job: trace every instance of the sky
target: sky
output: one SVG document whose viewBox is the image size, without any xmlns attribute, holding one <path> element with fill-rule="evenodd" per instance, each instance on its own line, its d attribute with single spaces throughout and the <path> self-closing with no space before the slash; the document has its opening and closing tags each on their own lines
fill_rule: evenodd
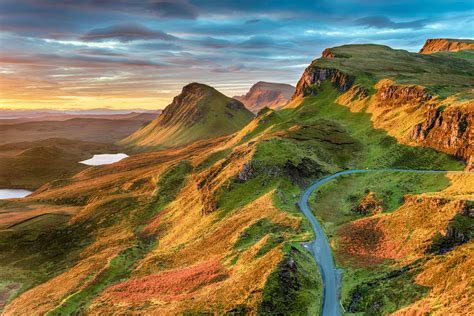
<svg viewBox="0 0 474 316">
<path fill-rule="evenodd" d="M 474 1 L 372 0 L 267 1 L 247 0 L 226 1 L 176 0 L 87 0 L 83 1 L 63 0 L 0 0 L 0 108 L 42 108 L 65 109 L 110 108 L 124 109 L 129 108 L 157 109 L 164 108 L 187 82 L 200 82 L 211 85 L 228 96 L 244 94 L 251 85 L 259 81 L 281 82 L 295 85 L 304 69 L 313 59 L 318 58 L 324 48 L 353 43 L 376 43 L 417 52 L 427 38 L 472 38 L 474 34 Z"/>
</svg>

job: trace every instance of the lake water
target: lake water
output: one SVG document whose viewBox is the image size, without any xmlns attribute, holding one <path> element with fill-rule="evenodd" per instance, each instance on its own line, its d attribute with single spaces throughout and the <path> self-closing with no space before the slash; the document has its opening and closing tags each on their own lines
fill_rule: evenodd
<svg viewBox="0 0 474 316">
<path fill-rule="evenodd" d="M 81 161 L 79 162 L 83 164 L 95 166 L 100 165 L 111 164 L 119 161 L 127 157 L 130 157 L 126 154 L 122 153 L 117 153 L 119 154 L 98 154 L 87 160 Z"/>
<path fill-rule="evenodd" d="M 0 199 L 18 198 L 22 198 L 27 196 L 32 193 L 31 191 L 19 189 L 0 189 Z"/>
</svg>

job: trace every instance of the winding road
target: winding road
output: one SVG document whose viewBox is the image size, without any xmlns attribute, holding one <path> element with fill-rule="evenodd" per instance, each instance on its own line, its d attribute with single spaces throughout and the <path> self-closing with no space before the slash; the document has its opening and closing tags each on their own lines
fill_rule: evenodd
<svg viewBox="0 0 474 316">
<path fill-rule="evenodd" d="M 339 287 L 338 274 L 334 261 L 328 239 L 319 223 L 314 216 L 308 204 L 311 193 L 324 184 L 339 176 L 357 173 L 380 172 L 399 172 L 422 173 L 443 173 L 450 172 L 474 174 L 474 172 L 458 171 L 432 170 L 393 169 L 355 169 L 351 170 L 346 170 L 338 172 L 323 178 L 317 181 L 304 191 L 298 204 L 301 210 L 308 219 L 311 224 L 316 238 L 308 244 L 310 251 L 319 267 L 323 282 L 323 304 L 321 314 L 324 316 L 334 316 L 341 315 L 339 304 L 339 298 L 338 291 Z"/>
</svg>

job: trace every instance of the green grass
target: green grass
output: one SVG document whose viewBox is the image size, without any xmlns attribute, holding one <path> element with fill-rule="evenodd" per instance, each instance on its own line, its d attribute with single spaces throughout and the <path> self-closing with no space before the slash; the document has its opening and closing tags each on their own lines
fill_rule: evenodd
<svg viewBox="0 0 474 316">
<path fill-rule="evenodd" d="M 264 315 L 319 315 L 322 299 L 322 283 L 316 263 L 309 253 L 297 244 L 286 244 L 283 249 L 285 253 L 283 260 L 278 265 L 268 278 L 263 291 L 263 298 L 259 308 L 258 313 Z"/>
<path fill-rule="evenodd" d="M 204 170 L 208 168 L 216 162 L 226 157 L 231 153 L 232 149 L 228 148 L 229 149 L 226 149 L 211 153 L 208 157 L 197 166 L 196 165 L 195 171 L 198 172 Z"/>
<path fill-rule="evenodd" d="M 450 156 L 428 148 L 406 146 L 398 143 L 395 138 L 390 136 L 383 130 L 374 128 L 370 119 L 370 114 L 366 113 L 353 113 L 346 107 L 335 103 L 335 99 L 340 94 L 327 83 L 321 86 L 319 96 L 305 98 L 302 104 L 298 107 L 293 115 L 293 119 L 301 124 L 324 120 L 332 121 L 342 126 L 351 137 L 358 140 L 361 147 L 360 151 L 356 152 L 353 158 L 353 162 L 351 167 L 364 168 L 387 168 L 391 167 L 415 169 L 432 169 L 455 170 L 462 170 L 464 165 Z"/>
<path fill-rule="evenodd" d="M 347 270 L 351 273 L 346 273 L 343 278 L 343 284 L 345 284 L 342 290 L 342 303 L 346 311 L 350 313 L 361 313 L 365 315 L 382 315 L 391 313 L 404 307 L 422 298 L 428 293 L 428 289 L 415 283 L 415 278 L 420 264 L 416 262 L 413 266 L 409 266 L 398 269 L 388 268 L 376 270 L 366 270 L 362 269 L 352 270 Z"/>
<path fill-rule="evenodd" d="M 151 218 L 161 211 L 172 201 L 176 198 L 176 196 L 184 185 L 188 175 L 194 170 L 192 166 L 186 159 L 172 166 L 162 174 L 160 176 L 157 183 L 157 191 L 155 195 L 155 198 L 146 205 L 143 210 L 133 213 L 132 225 L 136 226 L 136 232 L 140 231 Z"/>
<path fill-rule="evenodd" d="M 440 52 L 434 53 L 434 55 L 441 56 L 451 57 L 463 59 L 473 61 L 474 59 L 474 50 L 460 50 L 462 51 L 454 52 Z"/>
<path fill-rule="evenodd" d="M 244 182 L 235 181 L 231 180 L 223 187 L 217 195 L 217 202 L 219 209 L 219 218 L 223 218 L 228 214 L 241 208 L 269 192 L 276 187 L 277 183 L 275 180 L 268 182 L 265 176 L 261 175 L 257 177 Z"/>
<path fill-rule="evenodd" d="M 356 77 L 356 83 L 370 90 L 374 83 L 382 79 L 391 79 L 400 84 L 417 84 L 428 87 L 433 86 L 444 86 L 442 98 L 470 88 L 467 85 L 472 84 L 472 74 L 474 70 L 474 59 L 470 58 L 471 53 L 465 52 L 458 54 L 439 54 L 427 55 L 412 53 L 402 50 L 396 50 L 386 46 L 369 44 L 363 45 L 345 45 L 337 47 L 331 49 L 336 56 L 335 58 L 322 58 L 313 62 L 311 66 L 325 68 L 336 68 L 343 72 Z"/>
<path fill-rule="evenodd" d="M 310 198 L 310 207 L 323 224 L 329 236 L 334 236 L 339 226 L 359 218 L 364 217 L 351 211 L 357 205 L 359 200 L 369 192 L 374 192 L 377 199 L 383 199 L 383 212 L 392 212 L 403 204 L 403 197 L 407 194 L 419 194 L 425 192 L 437 192 L 449 186 L 450 182 L 445 174 L 386 172 L 373 172 L 375 173 L 353 174 L 339 177 L 327 183 L 314 192 Z"/>
<path fill-rule="evenodd" d="M 263 255 L 273 248 L 282 243 L 284 240 L 283 234 L 291 229 L 286 226 L 272 223 L 269 219 L 261 219 L 249 227 L 244 230 L 237 241 L 234 245 L 234 249 L 241 251 L 247 249 L 259 241 L 268 234 L 269 238 L 266 244 L 258 251 L 257 256 L 258 257 Z"/>
<path fill-rule="evenodd" d="M 12 229 L 0 231 L 0 279 L 2 284 L 15 284 L 15 288 L 9 295 L 8 302 L 25 291 L 58 275 L 74 265 L 79 259 L 80 253 L 93 239 L 88 228 L 83 225 L 76 225 L 66 226 L 67 216 L 40 216 L 34 219 L 15 225 Z"/>
<path fill-rule="evenodd" d="M 182 161 L 172 167 L 163 174 L 161 175 L 157 184 L 158 188 L 157 197 L 158 200 L 167 203 L 175 199 L 176 196 L 184 184 L 187 176 L 193 169 L 191 164 L 187 161 Z"/>
</svg>

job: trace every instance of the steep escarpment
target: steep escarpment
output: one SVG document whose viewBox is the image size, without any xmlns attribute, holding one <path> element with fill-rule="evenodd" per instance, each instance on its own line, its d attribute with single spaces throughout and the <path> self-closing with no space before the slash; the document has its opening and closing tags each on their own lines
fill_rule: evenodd
<svg viewBox="0 0 474 316">
<path fill-rule="evenodd" d="M 417 124 L 412 131 L 411 138 L 416 142 L 463 158 L 468 162 L 472 162 L 472 157 L 474 153 L 474 102 L 463 106 L 453 106 L 449 107 L 439 106 L 430 106 L 424 115 L 422 122 Z M 474 167 L 469 163 L 469 169 Z"/>
<path fill-rule="evenodd" d="M 441 100 L 420 85 L 402 85 L 396 84 L 389 80 L 383 80 L 375 85 L 376 91 L 372 96 L 359 99 L 354 98 L 351 94 L 339 98 L 340 103 L 348 106 L 355 110 L 362 110 L 360 102 L 364 106 L 363 110 L 372 114 L 372 119 L 375 126 L 383 128 L 403 143 L 414 145 L 430 147 L 447 153 L 463 159 L 468 165 L 466 170 L 471 170 L 474 151 L 473 133 L 474 127 L 474 104 L 470 101 L 458 101 L 454 99 Z"/>
<path fill-rule="evenodd" d="M 423 46 L 419 52 L 421 54 L 430 54 L 440 52 L 455 52 L 463 50 L 474 50 L 474 40 L 466 39 L 456 39 L 440 38 L 435 39 L 428 39 Z"/>
<path fill-rule="evenodd" d="M 306 69 L 297 84 L 296 89 L 292 97 L 292 100 L 307 96 L 315 95 L 317 92 L 316 88 L 320 86 L 322 82 L 327 81 L 331 82 L 334 87 L 341 92 L 347 91 L 354 83 L 355 77 L 347 74 L 337 69 L 333 68 L 324 68 L 316 67 L 311 65 Z"/>
<path fill-rule="evenodd" d="M 256 114 L 260 109 L 266 107 L 273 109 L 277 109 L 282 107 L 288 103 L 295 89 L 292 85 L 286 84 L 266 82 L 260 81 L 253 85 L 250 89 L 245 95 L 239 96 L 235 96 L 234 98 L 240 101 L 250 110 Z"/>
<path fill-rule="evenodd" d="M 473 73 L 474 65 L 469 58 L 453 57 L 449 55 L 441 55 L 427 56 L 376 45 L 347 45 L 324 50 L 321 58 L 314 61 L 304 72 L 296 88 L 292 104 L 301 97 L 317 95 L 320 87 L 324 82 L 328 82 L 342 94 L 337 100 L 338 103 L 349 107 L 351 111 L 371 113 L 374 126 L 385 129 L 390 135 L 396 137 L 399 142 L 411 145 L 430 147 L 456 156 L 472 164 L 474 151 L 473 138 L 473 119 L 474 111 L 470 89 L 474 82 Z"/>
<path fill-rule="evenodd" d="M 233 133 L 241 128 L 245 125 L 253 118 L 253 114 L 245 108 L 243 104 L 237 100 L 229 98 L 224 95 L 213 88 L 203 84 L 196 83 L 192 83 L 184 87 L 180 95 L 176 96 L 171 104 L 167 106 L 159 117 L 149 124 L 122 141 L 123 144 L 134 147 L 145 147 L 164 148 L 180 146 L 202 139 L 206 139 Z"/>
</svg>

